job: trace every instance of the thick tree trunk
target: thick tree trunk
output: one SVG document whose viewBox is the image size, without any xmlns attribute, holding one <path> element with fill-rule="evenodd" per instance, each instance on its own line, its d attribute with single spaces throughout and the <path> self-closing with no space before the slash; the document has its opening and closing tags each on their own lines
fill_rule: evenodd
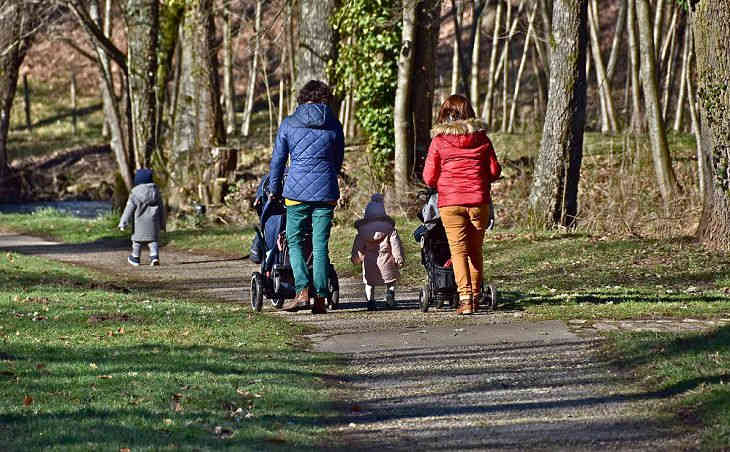
<svg viewBox="0 0 730 452">
<path fill-rule="evenodd" d="M 335 57 L 335 35 L 329 21 L 336 7 L 336 0 L 299 0 L 299 45 L 296 57 L 297 80 L 296 87 L 298 89 L 311 80 L 320 80 L 331 85 L 333 84 L 328 71 L 328 63 Z"/>
<path fill-rule="evenodd" d="M 432 124 L 434 98 L 436 87 L 436 52 L 440 27 L 440 20 L 441 0 L 425 0 L 417 2 L 416 33 L 414 52 L 412 92 L 418 95 L 411 95 L 411 109 L 413 125 L 413 152 L 409 157 L 409 166 L 412 175 L 421 175 L 431 138 L 430 131 Z M 354 111 L 349 114 L 354 117 Z"/>
<path fill-rule="evenodd" d="M 409 155 L 412 145 L 411 110 L 411 83 L 413 76 L 413 61 L 416 32 L 416 6 L 415 1 L 404 1 L 402 11 L 403 18 L 402 29 L 401 49 L 399 53 L 398 64 L 397 84 L 395 96 L 394 113 L 395 152 L 394 163 L 394 181 L 397 199 L 405 199 L 408 189 L 408 169 Z"/>
<path fill-rule="evenodd" d="M 294 27 L 294 11 L 293 4 L 295 0 L 286 0 L 286 39 L 289 89 L 289 103 L 288 112 L 292 113 L 296 106 L 296 82 L 295 53 L 294 38 L 295 34 Z"/>
<path fill-rule="evenodd" d="M 189 182 L 184 177 L 186 158 L 199 153 L 203 150 L 225 144 L 225 136 L 220 101 L 220 90 L 218 82 L 218 67 L 215 44 L 215 33 L 212 14 L 212 0 L 187 0 L 184 20 L 181 57 L 180 91 L 175 119 L 173 145 L 178 171 L 176 183 L 185 184 Z"/>
<path fill-rule="evenodd" d="M 571 227 L 575 224 L 577 212 L 577 199 L 583 143 L 583 133 L 585 122 L 586 88 L 586 56 L 588 0 L 555 0 L 553 11 L 551 41 L 555 43 L 551 57 L 549 96 L 541 146 L 536 165 L 529 201 L 530 214 L 537 222 L 545 224 L 558 224 Z"/>
<path fill-rule="evenodd" d="M 726 251 L 730 249 L 730 200 L 727 193 L 730 188 L 730 88 L 728 82 L 730 77 L 730 2 L 726 0 L 700 0 L 695 3 L 691 16 L 693 25 L 698 79 L 698 97 L 701 114 L 701 144 L 703 152 L 703 160 L 707 167 L 705 200 L 697 234 L 698 239 L 707 247 Z"/>
<path fill-rule="evenodd" d="M 640 35 L 640 46 L 642 59 L 641 66 L 641 74 L 653 159 L 659 190 L 665 203 L 669 202 L 679 187 L 672 166 L 666 136 L 665 127 L 659 102 L 658 85 L 654 44 L 652 33 L 648 0 L 637 0 L 637 18 Z"/>
<path fill-rule="evenodd" d="M 459 92 L 459 84 L 461 68 L 460 54 L 461 52 L 461 46 L 460 42 L 461 38 L 460 34 L 461 28 L 460 26 L 463 22 L 463 0 L 451 0 L 454 27 L 454 33 L 452 49 L 452 60 L 451 83 L 451 88 L 450 93 L 454 94 Z"/>
<path fill-rule="evenodd" d="M 157 126 L 156 88 L 158 39 L 159 29 L 159 2 L 155 0 L 128 0 L 127 4 L 126 17 L 128 40 L 128 71 L 129 95 L 131 104 L 133 137 L 132 144 L 137 160 L 141 166 L 148 167 L 151 162 L 151 156 L 157 148 L 158 141 L 156 136 Z"/>
<path fill-rule="evenodd" d="M 263 4 L 263 0 L 257 0 L 256 4 L 254 28 L 255 37 L 254 48 L 250 68 L 248 84 L 248 88 L 246 94 L 246 101 L 242 126 L 242 135 L 247 137 L 250 133 L 250 125 L 255 95 L 257 75 L 257 67 L 260 49 L 261 35 L 261 16 Z"/>
</svg>

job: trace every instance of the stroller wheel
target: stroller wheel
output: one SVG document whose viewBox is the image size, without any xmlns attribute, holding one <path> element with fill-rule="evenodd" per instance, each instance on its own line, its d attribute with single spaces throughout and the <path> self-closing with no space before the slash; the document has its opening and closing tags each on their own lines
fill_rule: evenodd
<svg viewBox="0 0 730 452">
<path fill-rule="evenodd" d="M 495 310 L 497 306 L 498 297 L 496 288 L 492 285 L 487 285 L 484 295 L 482 299 L 484 304 L 486 305 L 489 310 Z"/>
<path fill-rule="evenodd" d="M 424 313 L 428 311 L 430 303 L 431 296 L 430 289 L 427 283 L 420 291 L 419 297 L 419 301 L 420 309 Z"/>
<path fill-rule="evenodd" d="M 285 300 L 285 298 L 281 297 L 275 297 L 271 299 L 272 306 L 277 309 L 281 309 L 283 307 Z"/>
<path fill-rule="evenodd" d="M 328 278 L 329 287 L 328 287 L 330 295 L 326 300 L 327 303 L 330 309 L 337 309 L 339 302 L 339 283 L 338 276 L 333 266 L 330 266 L 330 272 Z"/>
<path fill-rule="evenodd" d="M 263 304 L 263 280 L 262 275 L 258 272 L 253 272 L 251 278 L 250 289 L 251 305 L 252 309 L 256 312 L 261 312 Z"/>
</svg>

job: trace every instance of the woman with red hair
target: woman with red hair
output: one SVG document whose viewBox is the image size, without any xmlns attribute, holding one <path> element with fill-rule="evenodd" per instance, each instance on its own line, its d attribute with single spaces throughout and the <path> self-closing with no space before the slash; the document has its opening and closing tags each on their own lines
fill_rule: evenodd
<svg viewBox="0 0 730 452">
<path fill-rule="evenodd" d="M 467 98 L 461 95 L 451 95 L 441 106 L 437 121 L 431 132 L 432 139 L 423 171 L 424 183 L 438 191 L 438 206 L 449 244 L 454 273 L 458 288 L 460 304 L 457 310 L 457 314 L 471 314 L 476 311 L 482 288 L 483 272 L 483 258 L 482 249 L 485 230 L 488 225 L 490 216 L 490 185 L 500 176 L 501 170 L 490 140 L 486 133 L 487 124 L 477 118 Z"/>
</svg>

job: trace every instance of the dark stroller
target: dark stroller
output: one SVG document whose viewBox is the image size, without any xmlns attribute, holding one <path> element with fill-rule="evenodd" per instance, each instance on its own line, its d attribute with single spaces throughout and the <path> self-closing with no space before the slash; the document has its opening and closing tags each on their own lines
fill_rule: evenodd
<svg viewBox="0 0 730 452">
<path fill-rule="evenodd" d="M 426 271 L 426 281 L 419 295 L 419 304 L 422 312 L 427 312 L 431 305 L 435 305 L 439 308 L 447 306 L 454 308 L 459 304 L 459 296 L 452 266 L 445 267 L 451 256 L 445 230 L 438 212 L 438 194 L 432 191 L 422 193 L 429 198 L 418 215 L 422 223 L 413 233 L 414 239 L 421 244 L 421 261 Z M 491 310 L 496 309 L 497 299 L 497 293 L 494 286 L 482 283 L 482 295 L 474 302 Z"/>
<path fill-rule="evenodd" d="M 251 303 L 252 309 L 257 312 L 262 311 L 264 297 L 268 298 L 276 309 L 281 309 L 286 299 L 293 299 L 296 295 L 293 273 L 289 258 L 289 248 L 286 239 L 286 208 L 282 199 L 270 199 L 268 191 L 268 184 L 269 178 L 267 174 L 259 185 L 254 205 L 260 221 L 260 226 L 256 228 L 254 241 L 251 247 L 250 259 L 254 262 L 260 264 L 260 270 L 252 273 L 250 285 Z M 330 264 L 328 279 L 330 294 L 327 298 L 327 304 L 332 309 L 337 307 L 339 300 L 339 281 L 334 267 Z M 311 272 L 312 258 L 311 232 L 305 236 L 304 254 L 307 258 L 307 263 Z"/>
</svg>

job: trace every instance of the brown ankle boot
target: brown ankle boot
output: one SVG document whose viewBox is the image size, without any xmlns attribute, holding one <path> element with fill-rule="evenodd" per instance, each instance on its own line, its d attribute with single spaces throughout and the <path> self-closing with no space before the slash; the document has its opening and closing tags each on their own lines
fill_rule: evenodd
<svg viewBox="0 0 730 452">
<path fill-rule="evenodd" d="M 471 296 L 468 298 L 460 299 L 460 305 L 455 312 L 459 315 L 469 315 L 473 313 L 473 300 Z"/>
<path fill-rule="evenodd" d="M 326 314 L 327 310 L 326 309 L 326 301 L 325 297 L 315 296 L 314 298 L 314 302 L 311 310 L 312 314 Z"/>
<path fill-rule="evenodd" d="M 305 287 L 303 290 L 298 293 L 294 299 L 288 301 L 282 306 L 282 310 L 291 312 L 295 312 L 300 309 L 306 308 L 309 303 L 309 295 L 308 288 Z"/>
</svg>

